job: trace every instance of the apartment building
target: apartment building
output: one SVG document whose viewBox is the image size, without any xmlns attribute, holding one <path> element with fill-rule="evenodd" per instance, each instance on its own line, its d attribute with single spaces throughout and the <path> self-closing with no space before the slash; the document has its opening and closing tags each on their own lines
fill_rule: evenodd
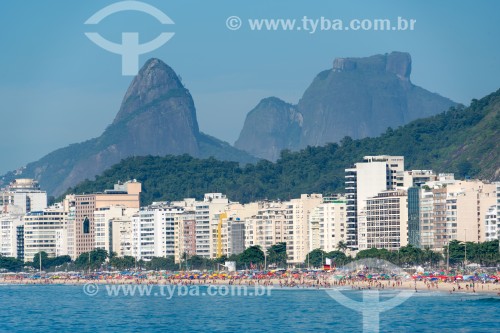
<svg viewBox="0 0 500 333">
<path fill-rule="evenodd" d="M 40 211 L 34 211 L 27 213 L 24 217 L 24 262 L 32 261 L 35 254 L 43 251 L 47 253 L 49 257 L 54 257 L 67 254 L 67 248 L 65 245 L 67 222 L 67 213 L 62 205 L 56 205 Z"/>
<path fill-rule="evenodd" d="M 299 264 L 304 262 L 309 251 L 309 216 L 315 207 L 322 203 L 323 199 L 322 194 L 301 194 L 300 198 L 295 199 L 285 202 L 285 216 L 287 228 L 287 245 L 288 263 L 295 264 Z"/>
<path fill-rule="evenodd" d="M 25 214 L 32 211 L 41 211 L 47 207 L 47 196 L 46 192 L 41 190 L 38 183 L 32 179 L 17 179 L 4 189 L 0 191 L 0 206 L 5 214 L 13 208 L 20 210 L 19 214 Z"/>
<path fill-rule="evenodd" d="M 106 207 L 115 206 L 123 206 L 128 208 L 139 209 L 140 203 L 141 183 L 134 180 L 129 182 L 115 184 L 113 189 L 104 191 L 103 193 L 85 194 L 72 195 L 67 200 L 71 201 L 69 205 L 73 211 L 69 222 L 71 225 L 68 231 L 68 245 L 71 249 L 70 254 L 74 260 L 82 253 L 91 251 L 95 248 L 96 242 L 95 234 L 96 230 L 94 215 L 95 211 Z"/>
<path fill-rule="evenodd" d="M 458 181 L 453 184 L 447 186 L 447 198 L 446 196 L 448 240 L 455 240 L 477 242 L 484 242 L 486 233 L 485 229 L 486 223 L 485 219 L 491 206 L 496 205 L 497 201 L 496 194 L 496 185 L 484 183 L 478 180 L 466 180 L 462 181 Z M 436 246 L 441 247 L 444 245 L 438 238 Z"/>
<path fill-rule="evenodd" d="M 276 201 L 262 201 L 258 203 L 257 214 L 246 219 L 245 222 L 245 248 L 248 248 L 252 246 L 259 246 L 263 249 L 266 249 L 277 243 L 289 241 L 288 237 L 291 236 L 293 226 L 288 226 L 288 221 L 285 217 L 286 212 L 286 208 L 284 203 Z M 288 214 L 292 214 L 290 210 Z"/>
<path fill-rule="evenodd" d="M 196 222 L 194 209 L 189 211 L 184 211 L 181 213 L 174 216 L 174 258 L 176 263 L 180 263 L 181 261 L 185 260 L 194 255 L 196 255 Z"/>
<path fill-rule="evenodd" d="M 309 219 L 309 252 L 316 249 L 320 249 L 326 252 L 337 250 L 337 245 L 341 242 L 347 243 L 347 227 L 346 204 L 345 197 L 339 197 L 337 198 L 324 198 L 323 202 L 314 208 L 311 213 Z"/>
<path fill-rule="evenodd" d="M 99 208 L 94 211 L 95 235 L 95 248 L 105 249 L 110 254 L 114 252 L 121 256 L 131 254 L 132 238 L 132 216 L 138 212 L 138 209 L 132 208 L 128 208 L 122 205 L 111 205 L 113 206 Z"/>
<path fill-rule="evenodd" d="M 365 208 L 366 200 L 384 191 L 393 190 L 404 187 L 404 156 L 395 156 L 381 155 L 379 156 L 365 156 L 362 162 L 357 163 L 351 168 L 345 169 L 345 187 L 346 191 L 348 228 L 347 245 L 352 249 L 358 249 L 358 244 L 357 240 L 358 234 L 358 217 L 361 211 Z"/>
<path fill-rule="evenodd" d="M 18 249 L 18 245 L 19 241 L 18 236 L 18 229 L 23 226 L 22 218 L 20 215 L 10 214 L 0 214 L 0 255 L 7 257 L 11 257 L 19 258 Z"/>
<path fill-rule="evenodd" d="M 158 257 L 175 256 L 175 220 L 177 215 L 183 214 L 184 207 L 174 206 L 167 202 L 161 203 L 154 203 L 148 206 L 140 208 L 139 212 L 132 217 L 133 233 L 133 254 L 137 259 L 150 260 L 154 257 Z"/>
<path fill-rule="evenodd" d="M 205 193 L 203 202 L 195 202 L 195 209 L 196 231 L 196 254 L 206 258 L 212 258 L 216 250 L 216 245 L 213 241 L 213 224 L 218 224 L 218 218 L 214 215 L 223 213 L 227 208 L 229 201 L 226 196 L 221 193 Z"/>
<path fill-rule="evenodd" d="M 393 250 L 398 250 L 400 247 L 408 245 L 408 218 L 407 195 L 405 190 L 391 190 L 382 192 L 373 197 L 367 199 L 363 209 L 359 216 L 359 250 L 364 250 L 374 248 Z"/>
<path fill-rule="evenodd" d="M 494 205 L 489 207 L 485 217 L 484 237 L 484 241 L 491 241 L 495 240 L 500 239 L 500 224 L 498 218 L 498 213 L 496 204 Z"/>
</svg>

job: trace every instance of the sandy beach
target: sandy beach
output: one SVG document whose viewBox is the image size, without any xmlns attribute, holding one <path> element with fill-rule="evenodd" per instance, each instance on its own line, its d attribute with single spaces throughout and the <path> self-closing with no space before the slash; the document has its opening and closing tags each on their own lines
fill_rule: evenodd
<svg viewBox="0 0 500 333">
<path fill-rule="evenodd" d="M 82 285 L 92 283 L 101 285 L 124 284 L 178 285 L 234 285 L 257 286 L 272 286 L 273 288 L 302 289 L 309 289 L 350 288 L 354 290 L 363 290 L 367 289 L 374 290 L 416 290 L 416 292 L 444 292 L 452 294 L 461 293 L 467 293 L 490 294 L 496 296 L 500 296 L 500 284 L 496 283 L 488 283 L 465 281 L 446 282 L 440 281 L 433 282 L 425 281 L 416 281 L 412 279 L 398 280 L 357 280 L 357 279 L 337 281 L 330 277 L 321 277 L 317 279 L 301 278 L 280 278 L 244 279 L 233 279 L 229 278 L 221 279 L 214 279 L 210 278 L 202 279 L 177 279 L 151 277 L 144 279 L 40 279 L 18 278 L 0 278 L 0 284 L 9 285 Z"/>
</svg>

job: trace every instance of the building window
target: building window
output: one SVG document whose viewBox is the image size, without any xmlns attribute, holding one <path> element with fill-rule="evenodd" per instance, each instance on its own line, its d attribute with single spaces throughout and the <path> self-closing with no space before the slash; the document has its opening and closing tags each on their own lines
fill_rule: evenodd
<svg viewBox="0 0 500 333">
<path fill-rule="evenodd" d="M 88 218 L 89 217 L 85 217 L 85 218 L 83 222 L 83 233 L 85 234 L 89 234 L 90 232 L 90 222 Z"/>
</svg>

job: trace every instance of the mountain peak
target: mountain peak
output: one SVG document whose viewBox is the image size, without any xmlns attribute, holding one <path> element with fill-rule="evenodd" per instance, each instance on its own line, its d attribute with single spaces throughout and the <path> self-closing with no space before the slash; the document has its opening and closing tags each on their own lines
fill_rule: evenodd
<svg viewBox="0 0 500 333">
<path fill-rule="evenodd" d="M 275 160 L 280 156 L 280 151 L 284 149 L 296 150 L 310 146 L 316 146 L 339 141 L 346 135 L 356 139 L 380 135 L 389 127 L 398 127 L 418 118 L 430 116 L 456 105 L 453 101 L 414 85 L 410 80 L 412 59 L 408 52 L 392 52 L 360 58 L 336 58 L 333 63 L 333 68 L 319 73 L 305 92 L 297 105 L 291 105 L 281 101 L 265 99 L 249 112 L 239 138 L 234 145 L 258 157 Z"/>
<path fill-rule="evenodd" d="M 395 74 L 402 79 L 409 79 L 411 72 L 411 66 L 412 62 L 410 54 L 405 52 L 393 52 L 385 55 L 386 59 L 386 72 L 390 72 Z"/>
<path fill-rule="evenodd" d="M 394 51 L 389 54 L 377 55 L 361 58 L 336 58 L 333 63 L 333 72 L 341 72 L 358 70 L 363 71 L 369 71 L 388 72 L 394 74 L 404 80 L 409 80 L 411 72 L 411 64 L 412 62 L 410 53 Z"/>
<path fill-rule="evenodd" d="M 158 99 L 171 93 L 184 92 L 185 89 L 175 71 L 161 60 L 156 58 L 150 58 L 140 70 L 131 83 L 124 97 L 119 111 L 114 121 L 116 123 L 122 120 L 136 110 L 141 109 Z"/>
<path fill-rule="evenodd" d="M 191 95 L 173 69 L 160 60 L 154 58 L 147 61 L 130 84 L 114 122 L 108 126 L 101 136 L 54 151 L 38 161 L 28 164 L 23 171 L 23 177 L 36 179 L 51 195 L 58 195 L 85 179 L 91 179 L 122 159 L 133 156 L 158 156 L 188 154 L 197 157 L 207 157 L 212 156 L 219 159 L 246 162 L 254 162 L 255 158 L 243 152 L 233 148 L 228 144 L 200 132 L 197 121 L 195 106 Z M 4 178 L 0 177 L 0 185 L 5 181 L 10 181 L 17 175 L 10 173 Z"/>
<path fill-rule="evenodd" d="M 141 69 L 136 77 L 140 81 L 145 81 L 145 83 L 151 85 L 155 85 L 165 83 L 169 80 L 176 81 L 177 84 L 182 85 L 179 78 L 172 68 L 165 63 L 161 60 L 157 58 L 151 58 L 145 63 Z"/>
</svg>

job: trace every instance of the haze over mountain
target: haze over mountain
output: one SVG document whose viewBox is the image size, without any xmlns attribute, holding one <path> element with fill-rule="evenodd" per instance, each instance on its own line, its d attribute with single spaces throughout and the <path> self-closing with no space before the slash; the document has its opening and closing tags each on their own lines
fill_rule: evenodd
<svg viewBox="0 0 500 333">
<path fill-rule="evenodd" d="M 435 93 L 430 92 L 413 84 L 410 79 L 411 69 L 411 56 L 407 53 L 393 52 L 385 55 L 376 55 L 365 58 L 338 58 L 334 60 L 332 69 L 319 73 L 305 92 L 297 105 L 291 105 L 277 98 L 264 99 L 246 116 L 245 124 L 234 146 L 255 156 L 275 161 L 283 149 L 297 150 L 309 146 L 319 146 L 332 142 L 337 142 L 347 135 L 355 139 L 378 136 L 389 127 L 397 127 L 416 119 L 430 116 L 446 110 L 456 103 Z"/>
<path fill-rule="evenodd" d="M 108 126 L 101 136 L 81 143 L 74 144 L 50 153 L 41 159 L 26 166 L 20 175 L 12 172 L 3 177 L 2 183 L 6 183 L 15 177 L 28 177 L 38 180 L 42 188 L 52 195 L 59 195 L 68 188 L 86 179 L 92 179 L 106 169 L 123 159 L 132 156 L 154 155 L 158 156 L 188 154 L 197 157 L 207 157 L 212 156 L 222 160 L 229 160 L 241 162 L 254 162 L 255 158 L 234 148 L 228 144 L 205 134 L 199 131 L 193 99 L 174 71 L 159 59 L 149 59 L 131 83 L 124 97 L 119 111 L 112 124 Z"/>
<path fill-rule="evenodd" d="M 469 177 L 498 182 L 500 178 L 500 89 L 479 100 L 473 100 L 469 107 L 458 106 L 434 116 L 416 120 L 397 129 L 388 129 L 381 136 L 354 140 L 346 136 L 338 143 L 332 143 L 319 147 L 310 147 L 296 152 L 284 151 L 275 163 L 264 160 L 243 167 L 234 162 L 198 159 L 187 156 L 147 157 L 131 157 L 108 169 L 94 181 L 86 181 L 71 189 L 69 193 L 89 193 L 108 188 L 118 181 L 135 178 L 143 183 L 142 202 L 146 204 L 153 201 L 174 200 L 190 197 L 202 198 L 207 191 L 224 192 L 231 200 L 246 202 L 262 199 L 286 199 L 296 197 L 303 193 L 335 193 L 344 191 L 345 181 L 345 169 L 360 161 L 367 155 L 400 155 L 405 157 L 405 170 L 430 169 L 438 173 L 447 172 L 455 173 L 457 180 Z"/>
<path fill-rule="evenodd" d="M 332 69 L 319 73 L 296 106 L 274 97 L 264 99 L 248 114 L 239 138 L 234 147 L 199 131 L 194 102 L 192 97 L 173 69 L 158 59 L 149 59 L 131 83 L 124 97 L 120 108 L 112 124 L 108 126 L 101 136 L 57 150 L 19 170 L 1 177 L 0 186 L 17 177 L 35 178 L 49 194 L 57 196 L 85 179 L 91 179 L 126 157 L 151 155 L 158 156 L 187 154 L 201 158 L 213 156 L 217 159 L 247 163 L 256 161 L 255 156 L 275 161 L 283 149 L 298 150 L 307 146 L 320 146 L 330 142 L 337 142 L 344 137 L 360 138 L 377 136 L 389 127 L 397 127 L 415 119 L 435 114 L 456 104 L 452 101 L 414 85 L 410 81 L 411 59 L 408 53 L 395 52 L 366 58 L 335 58 Z"/>
</svg>

